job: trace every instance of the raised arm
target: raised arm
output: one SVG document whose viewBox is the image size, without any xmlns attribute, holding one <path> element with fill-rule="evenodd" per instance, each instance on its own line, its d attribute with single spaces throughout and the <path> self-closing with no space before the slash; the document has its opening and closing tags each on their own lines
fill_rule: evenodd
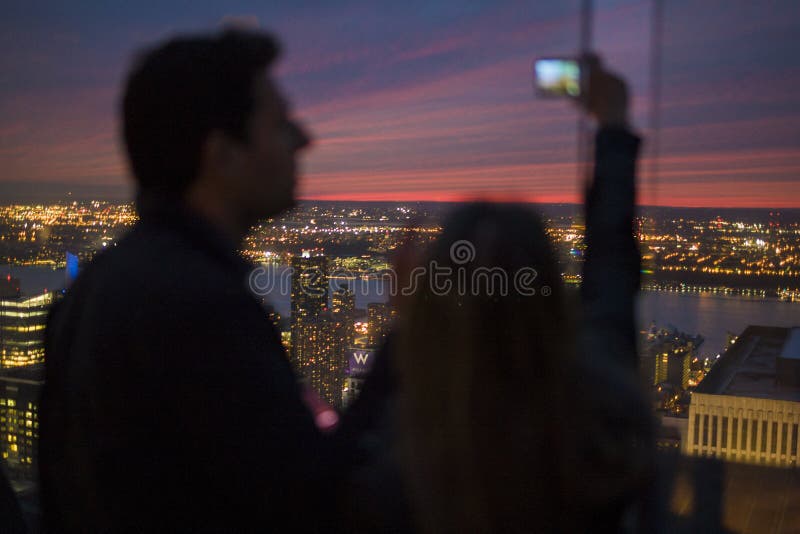
<svg viewBox="0 0 800 534">
<path fill-rule="evenodd" d="M 587 110 L 598 121 L 598 129 L 595 139 L 594 169 L 592 182 L 587 187 L 585 201 L 586 235 L 587 252 L 584 266 L 582 291 L 584 352 L 590 350 L 592 357 L 602 356 L 621 364 L 628 369 L 635 369 L 637 364 L 634 309 L 634 300 L 639 285 L 640 259 L 633 229 L 635 194 L 635 169 L 640 140 L 629 131 L 627 120 L 627 88 L 621 79 L 605 71 L 597 64 L 592 68 L 589 96 L 585 104 Z"/>
</svg>

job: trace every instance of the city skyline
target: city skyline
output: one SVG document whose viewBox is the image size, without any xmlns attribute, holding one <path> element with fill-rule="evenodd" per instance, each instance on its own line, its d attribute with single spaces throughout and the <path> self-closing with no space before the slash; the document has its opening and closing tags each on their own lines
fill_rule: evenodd
<svg viewBox="0 0 800 534">
<path fill-rule="evenodd" d="M 284 54 L 275 71 L 298 116 L 310 128 L 316 143 L 302 159 L 299 197 L 309 200 L 459 200 L 476 197 L 546 202 L 577 202 L 576 112 L 568 102 L 534 99 L 531 84 L 530 62 L 535 56 L 574 53 L 577 47 L 579 3 L 455 3 L 383 5 L 342 2 L 334 6 L 319 2 L 266 9 L 244 0 L 220 7 L 208 2 L 193 3 L 191 11 L 176 2 L 153 6 L 64 6 L 45 1 L 39 10 L 22 3 L 10 5 L 0 25 L 0 37 L 7 51 L 0 58 L 0 184 L 4 191 L 44 184 L 122 188 L 128 183 L 117 137 L 116 105 L 122 80 L 135 51 L 178 31 L 212 30 L 228 22 L 260 27 L 275 33 L 284 45 Z M 595 44 L 610 66 L 628 78 L 632 89 L 633 124 L 645 136 L 640 203 L 647 205 L 786 208 L 800 205 L 800 97 L 791 90 L 800 80 L 794 44 L 795 4 L 785 1 L 762 6 L 740 1 L 725 4 L 677 2 L 665 4 L 659 173 L 657 181 L 652 178 L 648 123 L 648 67 L 651 1 L 596 1 Z"/>
</svg>

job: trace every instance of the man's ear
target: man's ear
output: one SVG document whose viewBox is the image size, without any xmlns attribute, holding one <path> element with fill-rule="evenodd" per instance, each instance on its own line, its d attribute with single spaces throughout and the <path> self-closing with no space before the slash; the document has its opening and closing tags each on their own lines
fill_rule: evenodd
<svg viewBox="0 0 800 534">
<path fill-rule="evenodd" d="M 218 130 L 212 130 L 206 138 L 202 148 L 201 167 L 201 172 L 224 177 L 228 177 L 235 173 L 238 164 L 240 152 L 236 143 L 230 136 L 225 133 Z"/>
</svg>

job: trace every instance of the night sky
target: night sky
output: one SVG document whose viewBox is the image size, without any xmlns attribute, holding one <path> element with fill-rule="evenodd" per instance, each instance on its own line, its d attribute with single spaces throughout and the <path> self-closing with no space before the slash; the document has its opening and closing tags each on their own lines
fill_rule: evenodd
<svg viewBox="0 0 800 534">
<path fill-rule="evenodd" d="M 452 200 L 482 196 L 548 202 L 567 202 L 577 200 L 576 111 L 568 102 L 536 100 L 531 89 L 531 62 L 535 56 L 574 53 L 578 45 L 578 1 L 504 2 L 500 1 L 308 2 L 189 2 L 16 2 L 4 2 L 0 23 L 0 182 L 123 185 L 129 180 L 118 137 L 117 101 L 125 72 L 136 50 L 177 32 L 215 29 L 231 21 L 273 31 L 285 46 L 276 74 L 296 113 L 314 135 L 315 145 L 303 156 L 300 192 L 303 198 L 375 200 Z M 687 1 L 665 0 L 660 174 L 657 181 L 650 175 L 649 144 L 644 153 L 640 203 L 683 206 L 800 207 L 800 1 Z M 636 129 L 648 137 L 648 85 L 651 2 L 597 1 L 594 46 L 612 67 L 631 82 Z"/>
</svg>

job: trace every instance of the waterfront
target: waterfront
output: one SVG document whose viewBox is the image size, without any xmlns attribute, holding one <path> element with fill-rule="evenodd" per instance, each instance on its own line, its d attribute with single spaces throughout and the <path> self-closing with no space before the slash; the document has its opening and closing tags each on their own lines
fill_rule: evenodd
<svg viewBox="0 0 800 534">
<path fill-rule="evenodd" d="M 713 356 L 723 350 L 728 332 L 739 335 L 747 325 L 764 325 L 785 327 L 800 326 L 800 305 L 770 297 L 734 296 L 700 292 L 684 293 L 669 291 L 643 291 L 639 296 L 638 313 L 641 326 L 645 328 L 653 321 L 664 327 L 671 325 L 688 334 L 701 334 L 706 340 L 699 353 L 704 356 Z M 20 279 L 23 293 L 34 294 L 47 289 L 57 289 L 64 286 L 64 270 L 43 266 L 14 266 L 2 265 L 0 271 L 3 276 L 10 274 Z M 332 289 L 344 284 L 354 290 L 357 308 L 365 308 L 368 303 L 386 301 L 389 294 L 381 280 L 373 278 L 368 280 L 356 279 L 331 280 Z M 288 318 L 290 313 L 290 292 L 286 282 L 281 287 L 280 280 L 288 280 L 286 267 L 271 268 L 277 282 L 268 295 L 268 300 L 283 317 Z"/>
<path fill-rule="evenodd" d="M 646 328 L 652 320 L 661 326 L 673 325 L 681 331 L 691 334 L 700 334 L 706 339 L 699 353 L 705 356 L 714 356 L 724 349 L 728 331 L 738 336 L 749 325 L 777 326 L 782 327 L 800 326 L 800 305 L 780 300 L 774 297 L 730 296 L 707 293 L 679 293 L 667 291 L 644 291 L 639 296 L 638 316 L 641 324 Z"/>
</svg>

